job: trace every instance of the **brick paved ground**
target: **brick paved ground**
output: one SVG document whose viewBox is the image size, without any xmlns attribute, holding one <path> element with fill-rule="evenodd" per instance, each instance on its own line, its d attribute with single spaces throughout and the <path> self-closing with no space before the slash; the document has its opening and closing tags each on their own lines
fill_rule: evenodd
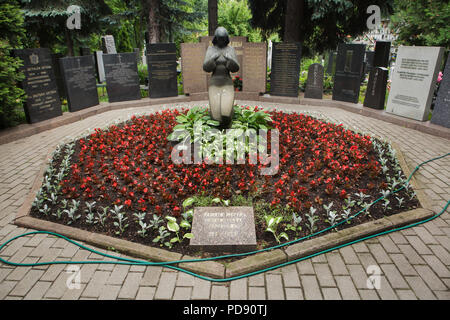
<svg viewBox="0 0 450 320">
<path fill-rule="evenodd" d="M 0 299 L 240 299 L 443 299 L 450 300 L 450 216 L 447 211 L 439 218 L 420 226 L 363 242 L 267 273 L 223 284 L 204 281 L 186 274 L 159 267 L 150 267 L 94 264 L 81 266 L 81 283 L 78 289 L 69 289 L 66 284 L 71 274 L 66 271 L 67 265 L 16 268 L 6 265 L 0 265 Z M 0 243 L 30 230 L 16 227 L 12 222 L 42 163 L 48 147 L 55 145 L 68 135 L 74 136 L 87 129 L 102 126 L 120 117 L 125 118 L 136 112 L 149 112 L 162 106 L 112 111 L 0 146 Z M 373 135 L 377 135 L 395 141 L 400 146 L 410 167 L 415 167 L 418 163 L 450 151 L 450 141 L 334 108 L 298 106 L 296 110 L 308 110 L 320 113 Z M 31 263 L 44 261 L 102 259 L 63 241 L 44 235 L 34 235 L 16 241 L 2 251 L 1 256 L 15 262 Z M 450 157 L 426 165 L 416 176 L 426 185 L 425 191 L 432 201 L 435 211 L 439 211 L 450 197 Z M 378 265 L 382 273 L 380 290 L 368 289 L 366 269 L 371 265 Z M 271 104 L 257 103 L 261 106 L 274 106 Z"/>
</svg>

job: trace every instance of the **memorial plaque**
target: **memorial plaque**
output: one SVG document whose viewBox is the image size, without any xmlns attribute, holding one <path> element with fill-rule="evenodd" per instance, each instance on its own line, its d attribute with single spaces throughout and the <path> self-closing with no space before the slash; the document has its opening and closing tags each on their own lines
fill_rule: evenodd
<svg viewBox="0 0 450 320">
<path fill-rule="evenodd" d="M 187 94 L 208 92 L 207 81 L 207 73 L 203 71 L 203 65 L 204 59 L 206 52 L 207 47 L 207 43 L 181 43 L 181 59 L 182 69 L 183 85 L 184 93 Z"/>
<path fill-rule="evenodd" d="M 447 58 L 446 66 L 445 67 L 443 77 L 440 84 L 432 115 L 431 122 L 435 124 L 450 128 L 450 58 Z"/>
<path fill-rule="evenodd" d="M 377 67 L 372 69 L 369 76 L 369 80 L 364 101 L 363 105 L 366 107 L 382 110 L 384 109 L 385 98 L 386 94 L 386 90 L 388 75 L 388 69 L 381 67 Z"/>
<path fill-rule="evenodd" d="M 308 72 L 308 76 L 306 84 L 305 94 L 304 96 L 305 98 L 322 99 L 323 95 L 323 87 L 324 69 L 322 65 L 317 63 L 309 65 Z"/>
<path fill-rule="evenodd" d="M 96 85 L 94 57 L 90 54 L 85 56 L 77 57 L 68 57 L 60 59 L 60 63 L 63 74 L 65 86 L 68 98 L 68 103 L 69 111 L 72 112 L 78 111 L 99 104 L 98 94 Z"/>
<path fill-rule="evenodd" d="M 64 99 L 67 98 L 66 92 L 65 91 L 65 87 L 63 77 L 60 66 L 59 59 L 64 57 L 63 54 L 59 53 L 52 53 L 51 55 L 53 71 L 54 71 L 55 79 L 59 96 Z"/>
<path fill-rule="evenodd" d="M 159 43 L 155 44 L 147 44 L 148 52 L 147 58 L 149 79 L 149 98 L 155 98 L 178 96 L 177 79 L 176 45 L 173 43 Z"/>
<path fill-rule="evenodd" d="M 106 54 L 103 55 L 103 61 L 106 78 L 106 86 L 109 102 L 116 102 L 141 99 L 140 87 L 137 66 L 136 55 L 133 51 L 132 53 Z"/>
<path fill-rule="evenodd" d="M 365 44 L 347 44 L 341 43 L 338 47 L 338 53 L 337 57 L 332 98 L 334 100 L 356 103 L 358 103 L 360 90 L 361 76 L 363 72 L 363 66 L 365 51 Z"/>
<path fill-rule="evenodd" d="M 190 246 L 207 251 L 234 252 L 244 252 L 256 249 L 256 236 L 253 207 L 196 207 L 194 210 L 192 226 L 192 231 L 193 237 L 190 241 Z"/>
<path fill-rule="evenodd" d="M 115 54 L 117 53 L 115 44 L 114 37 L 111 35 L 104 35 L 106 36 L 102 36 L 102 49 L 105 54 Z"/>
<path fill-rule="evenodd" d="M 273 43 L 272 59 L 271 82 L 271 95 L 286 96 L 298 97 L 299 83 L 300 60 L 301 56 L 301 44 L 298 42 L 285 42 L 281 43 Z"/>
<path fill-rule="evenodd" d="M 376 67 L 383 67 L 387 68 L 389 66 L 390 52 L 390 48 L 391 42 L 387 41 L 376 41 L 375 45 L 375 49 L 374 53 L 373 62 L 372 66 L 375 68 Z"/>
<path fill-rule="evenodd" d="M 392 82 L 387 104 L 386 111 L 401 116 L 421 121 L 427 121 L 428 117 L 441 61 L 444 49 L 440 47 L 404 46 L 400 46 L 397 53 L 396 66 L 393 73 Z"/>
<path fill-rule="evenodd" d="M 250 92 L 265 93 L 266 89 L 266 76 L 267 70 L 266 43 L 244 43 L 243 52 L 243 79 L 242 90 L 246 92 Z"/>
<path fill-rule="evenodd" d="M 106 80 L 105 72 L 103 62 L 103 51 L 96 51 L 94 56 L 95 58 L 96 71 L 98 82 L 101 83 L 105 82 Z"/>
<path fill-rule="evenodd" d="M 20 83 L 27 96 L 26 103 L 24 106 L 25 113 L 28 123 L 34 123 L 53 118 L 62 115 L 61 105 L 52 65 L 51 51 L 46 48 L 37 48 L 33 49 L 29 49 L 13 50 L 13 56 L 20 58 L 23 62 L 23 66 L 19 68 L 19 72 L 23 72 L 25 79 Z"/>
</svg>

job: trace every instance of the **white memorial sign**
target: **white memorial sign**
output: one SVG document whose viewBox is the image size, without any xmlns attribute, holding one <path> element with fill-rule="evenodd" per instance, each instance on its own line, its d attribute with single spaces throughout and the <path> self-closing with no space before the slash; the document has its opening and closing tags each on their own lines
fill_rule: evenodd
<svg viewBox="0 0 450 320">
<path fill-rule="evenodd" d="M 401 116 L 421 121 L 427 121 L 441 61 L 443 56 L 444 49 L 440 47 L 406 46 L 400 46 L 398 50 L 395 69 L 393 73 L 391 90 L 390 91 L 386 111 Z"/>
</svg>

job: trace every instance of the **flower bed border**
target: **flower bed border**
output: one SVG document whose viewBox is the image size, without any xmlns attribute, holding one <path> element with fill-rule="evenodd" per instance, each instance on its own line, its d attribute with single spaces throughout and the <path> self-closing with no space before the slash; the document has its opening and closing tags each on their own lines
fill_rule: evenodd
<svg viewBox="0 0 450 320">
<path fill-rule="evenodd" d="M 358 225 L 281 248 L 255 254 L 230 263 L 224 263 L 212 261 L 181 263 L 175 265 L 185 269 L 208 277 L 221 279 L 241 275 L 277 265 L 303 257 L 377 233 L 413 223 L 430 217 L 434 215 L 431 209 L 431 203 L 423 191 L 424 187 L 413 176 L 410 182 L 422 207 Z M 24 202 L 18 212 L 14 223 L 21 227 L 53 232 L 105 249 L 113 248 L 123 254 L 151 261 L 158 262 L 193 259 L 194 257 L 173 252 L 163 249 L 148 246 L 88 231 L 36 218 L 30 216 L 31 207 L 37 191 L 41 187 L 48 164 L 56 147 L 51 147 L 39 172 L 35 179 L 32 187 Z M 390 142 L 396 153 L 397 158 L 405 176 L 409 177 L 411 172 L 399 147 L 394 142 Z"/>
</svg>

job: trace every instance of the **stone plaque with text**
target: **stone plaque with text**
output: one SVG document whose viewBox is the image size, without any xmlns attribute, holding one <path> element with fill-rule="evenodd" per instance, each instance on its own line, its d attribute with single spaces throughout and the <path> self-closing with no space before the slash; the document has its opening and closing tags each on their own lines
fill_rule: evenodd
<svg viewBox="0 0 450 320">
<path fill-rule="evenodd" d="M 324 69 L 322 65 L 317 63 L 309 65 L 308 71 L 308 75 L 306 85 L 305 93 L 304 98 L 322 99 L 323 95 L 323 87 Z"/>
<path fill-rule="evenodd" d="M 282 96 L 287 96 L 298 97 L 299 83 L 299 77 L 301 53 L 301 44 L 298 42 L 283 42 L 281 43 L 273 43 L 272 56 L 271 85 L 271 95 Z"/>
<path fill-rule="evenodd" d="M 60 64 L 64 79 L 65 87 L 67 94 L 69 111 L 72 112 L 78 111 L 99 104 L 98 94 L 96 84 L 94 59 L 93 55 L 85 55 L 87 56 L 73 57 L 68 57 L 60 59 Z"/>
<path fill-rule="evenodd" d="M 51 51 L 46 48 L 36 48 L 34 49 L 27 49 L 13 50 L 14 56 L 20 58 L 23 62 L 23 66 L 19 68 L 19 72 L 23 72 L 25 79 L 20 83 L 27 96 L 26 103 L 24 109 L 28 123 L 34 123 L 53 118 L 62 115 L 61 105 L 52 64 Z"/>
<path fill-rule="evenodd" d="M 447 58 L 447 60 L 443 75 L 443 79 L 441 81 L 439 88 L 432 115 L 431 122 L 435 124 L 450 128 L 450 58 Z"/>
<path fill-rule="evenodd" d="M 332 97 L 333 100 L 358 103 L 359 97 L 361 80 L 364 70 L 365 44 L 350 44 L 340 43 L 338 46 L 338 53 L 336 63 L 336 69 L 334 77 L 334 83 Z"/>
<path fill-rule="evenodd" d="M 116 102 L 133 100 L 137 100 L 141 99 L 140 87 L 137 66 L 136 55 L 133 51 L 132 53 L 106 54 L 103 55 L 103 61 L 106 78 L 106 85 L 109 102 Z"/>
<path fill-rule="evenodd" d="M 147 57 L 149 80 L 149 98 L 155 98 L 178 96 L 177 79 L 176 45 L 173 43 L 158 43 L 156 44 L 148 44 L 147 47 L 148 52 Z"/>
<path fill-rule="evenodd" d="M 392 78 L 392 82 L 387 104 L 386 111 L 401 116 L 421 121 L 427 121 L 428 117 L 441 61 L 443 55 L 444 49 L 440 47 L 410 46 L 400 46 L 398 49 L 396 63 Z"/>
<path fill-rule="evenodd" d="M 207 43 L 181 43 L 181 62 L 182 66 L 183 88 L 185 94 L 198 93 L 208 92 L 207 81 L 207 73 L 203 71 L 203 64 L 206 52 L 207 47 Z"/>
<path fill-rule="evenodd" d="M 95 53 L 94 58 L 95 56 L 96 71 L 98 82 L 101 83 L 105 82 L 106 80 L 103 62 L 103 51 L 95 51 Z"/>
<path fill-rule="evenodd" d="M 387 68 L 389 65 L 390 54 L 390 50 L 391 42 L 389 41 L 376 41 L 375 45 L 375 49 L 373 58 L 372 67 L 383 67 Z"/>
<path fill-rule="evenodd" d="M 265 93 L 266 89 L 267 58 L 266 54 L 267 52 L 266 43 L 248 43 L 244 43 L 243 52 L 243 65 L 241 65 L 243 77 L 242 91 L 249 92 Z"/>
<path fill-rule="evenodd" d="M 256 236 L 253 207 L 196 207 L 194 210 L 192 228 L 193 237 L 190 241 L 190 246 L 206 251 L 239 252 L 251 251 L 256 249 Z"/>
<path fill-rule="evenodd" d="M 102 49 L 105 54 L 115 54 L 117 53 L 115 43 L 114 37 L 111 35 L 104 35 L 106 36 L 102 36 Z"/>
</svg>

